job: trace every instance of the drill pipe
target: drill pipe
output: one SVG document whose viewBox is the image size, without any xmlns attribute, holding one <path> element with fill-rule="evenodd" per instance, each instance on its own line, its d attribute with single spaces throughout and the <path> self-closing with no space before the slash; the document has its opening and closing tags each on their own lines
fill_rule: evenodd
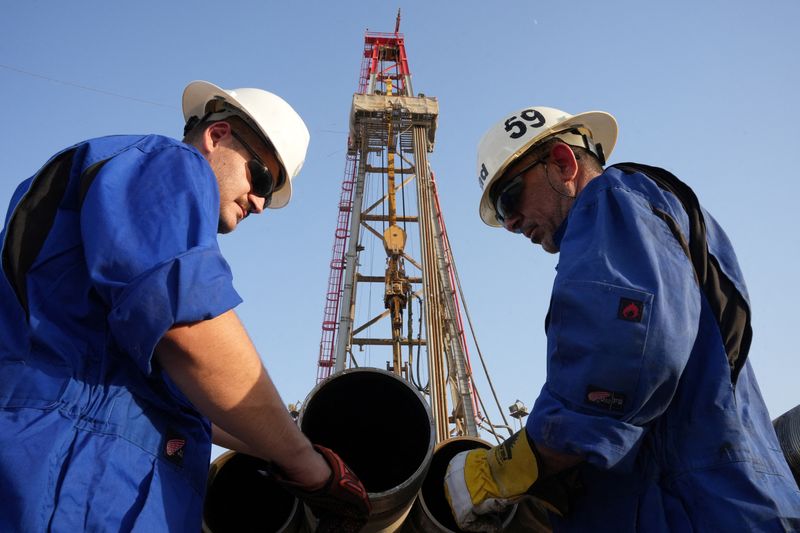
<svg viewBox="0 0 800 533">
<path fill-rule="evenodd" d="M 374 368 L 355 368 L 338 372 L 316 386 L 306 398 L 299 417 L 300 427 L 312 442 L 328 447 L 338 453 L 361 480 L 369 494 L 373 512 L 363 532 L 386 532 L 397 531 L 405 519 L 424 480 L 433 457 L 434 427 L 429 407 L 419 392 L 408 382 L 392 373 Z"/>
<path fill-rule="evenodd" d="M 464 436 L 449 439 L 439 443 L 435 448 L 432 463 L 409 518 L 402 529 L 403 533 L 424 533 L 433 532 L 458 533 L 465 531 L 458 527 L 452 514 L 444 492 L 444 480 L 448 465 L 454 456 L 461 452 L 479 448 L 490 449 L 490 444 L 476 437 Z M 509 526 L 516 512 L 516 505 L 511 507 L 503 514 L 503 531 Z"/>
<path fill-rule="evenodd" d="M 203 533 L 244 533 L 248 532 L 277 533 L 304 533 L 308 531 L 298 500 L 279 486 L 274 480 L 265 474 L 266 463 L 260 459 L 242 453 L 227 451 L 213 461 L 210 467 L 203 513 Z"/>
<path fill-rule="evenodd" d="M 781 448 L 796 482 L 800 488 L 800 404 L 775 419 L 773 423 Z"/>
</svg>

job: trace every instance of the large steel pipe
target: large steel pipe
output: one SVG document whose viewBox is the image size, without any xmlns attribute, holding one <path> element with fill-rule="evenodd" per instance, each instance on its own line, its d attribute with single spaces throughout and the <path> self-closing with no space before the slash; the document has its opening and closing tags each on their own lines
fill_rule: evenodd
<svg viewBox="0 0 800 533">
<path fill-rule="evenodd" d="M 364 532 L 382 531 L 387 532 L 398 530 L 409 511 L 422 484 L 433 457 L 434 437 L 433 423 L 429 408 L 423 397 L 405 380 L 389 372 L 372 368 L 359 368 L 341 371 L 316 386 L 307 397 L 299 417 L 300 427 L 310 440 L 336 451 L 359 477 L 369 493 L 373 510 Z"/>
<path fill-rule="evenodd" d="M 435 449 L 431 465 L 408 521 L 404 526 L 403 531 L 409 533 L 426 533 L 431 532 L 458 533 L 465 531 L 458 527 L 453 517 L 444 492 L 444 479 L 450 460 L 460 452 L 480 448 L 488 449 L 492 447 L 486 442 L 479 438 L 466 436 L 453 438 L 439 443 Z M 511 522 L 516 510 L 513 506 L 504 515 L 503 523 L 506 528 Z"/>
<path fill-rule="evenodd" d="M 299 501 L 293 496 L 285 491 L 265 473 L 266 464 L 263 460 L 229 450 L 218 457 L 210 467 L 203 513 L 203 533 L 246 533 L 250 532 L 271 533 L 303 533 L 308 531 Z"/>
<path fill-rule="evenodd" d="M 432 463 L 410 516 L 403 528 L 403 533 L 429 533 L 433 532 L 450 533 L 460 533 L 464 531 L 455 522 L 444 492 L 444 478 L 451 459 L 460 452 L 479 448 L 488 449 L 493 447 L 484 440 L 474 437 L 465 436 L 450 439 L 439 443 L 435 448 Z M 552 531 L 546 511 L 530 497 L 511 507 L 503 514 L 502 529 L 503 533 L 543 533 Z"/>
<path fill-rule="evenodd" d="M 800 488 L 800 404 L 772 421 L 780 444 L 785 457 L 797 484 Z"/>
</svg>

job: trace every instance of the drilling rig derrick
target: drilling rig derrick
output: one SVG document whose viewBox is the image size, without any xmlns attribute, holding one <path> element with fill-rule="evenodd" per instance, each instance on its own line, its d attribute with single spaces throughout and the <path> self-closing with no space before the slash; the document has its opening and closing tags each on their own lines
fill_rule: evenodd
<svg viewBox="0 0 800 533">
<path fill-rule="evenodd" d="M 358 90 L 352 98 L 346 163 L 322 328 L 317 382 L 353 366 L 372 366 L 373 349 L 389 346 L 392 353 L 385 358 L 386 368 L 415 385 L 430 401 L 438 442 L 457 435 L 477 436 L 477 412 L 466 344 L 454 282 L 454 268 L 434 180 L 426 154 L 433 152 L 439 110 L 437 98 L 413 93 L 403 35 L 399 33 L 366 33 Z M 383 312 L 373 314 L 373 285 L 383 283 Z M 380 249 L 386 265 L 381 275 L 374 269 L 375 251 Z M 366 346 L 368 353 L 360 363 L 354 349 L 361 354 Z"/>
</svg>

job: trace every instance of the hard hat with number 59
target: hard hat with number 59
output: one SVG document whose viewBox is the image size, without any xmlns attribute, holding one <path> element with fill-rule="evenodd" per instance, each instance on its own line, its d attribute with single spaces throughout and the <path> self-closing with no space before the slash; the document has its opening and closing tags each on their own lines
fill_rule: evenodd
<svg viewBox="0 0 800 533">
<path fill-rule="evenodd" d="M 528 107 L 509 114 L 487 131 L 479 142 L 477 167 L 479 184 L 482 189 L 479 211 L 482 219 L 488 226 L 501 227 L 496 217 L 495 207 L 489 199 L 489 192 L 492 186 L 510 165 L 536 144 L 553 137 L 558 137 L 568 144 L 584 148 L 592 152 L 603 165 L 615 146 L 617 135 L 617 123 L 613 116 L 605 112 L 595 111 L 572 115 L 554 108 L 544 107 Z"/>
</svg>

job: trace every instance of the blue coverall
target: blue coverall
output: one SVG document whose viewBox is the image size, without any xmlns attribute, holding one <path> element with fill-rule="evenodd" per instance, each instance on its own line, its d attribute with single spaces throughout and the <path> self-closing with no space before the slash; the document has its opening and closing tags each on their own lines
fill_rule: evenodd
<svg viewBox="0 0 800 533">
<path fill-rule="evenodd" d="M 641 174 L 609 168 L 582 190 L 555 237 L 561 249 L 547 326 L 547 379 L 527 422 L 527 432 L 536 443 L 564 453 L 585 456 L 571 509 L 566 518 L 552 517 L 555 531 L 648 531 L 681 532 L 800 531 L 800 493 L 784 459 L 750 364 L 746 362 L 734 386 L 719 328 L 696 281 L 692 264 L 672 231 L 656 211 L 668 214 L 688 237 L 688 216 L 677 198 Z M 709 250 L 746 301 L 746 287 L 729 239 L 710 215 L 704 212 Z"/>
<path fill-rule="evenodd" d="M 85 141 L 58 154 L 34 177 L 22 183 L 13 196 L 3 232 L 3 271 L 0 280 L 0 531 L 199 531 L 210 452 L 210 426 L 152 360 L 154 347 L 172 325 L 211 318 L 235 307 L 241 300 L 233 288 L 231 272 L 217 245 L 219 194 L 216 178 L 203 156 L 195 148 L 170 138 L 153 136 L 114 136 Z"/>
</svg>

